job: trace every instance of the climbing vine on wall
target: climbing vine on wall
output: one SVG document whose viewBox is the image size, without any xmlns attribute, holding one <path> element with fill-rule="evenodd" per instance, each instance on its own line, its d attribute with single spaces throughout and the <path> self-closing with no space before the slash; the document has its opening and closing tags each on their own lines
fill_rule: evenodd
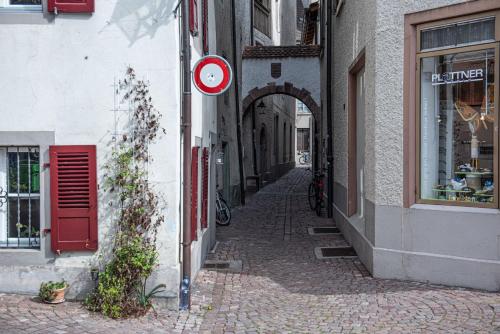
<svg viewBox="0 0 500 334">
<path fill-rule="evenodd" d="M 155 141 L 160 134 L 166 131 L 160 127 L 161 114 L 153 106 L 147 81 L 137 79 L 134 69 L 128 68 L 124 79 L 120 81 L 117 93 L 123 97 L 123 102 L 129 103 L 131 107 L 130 121 L 126 133 L 118 141 L 105 168 L 105 190 L 115 200 L 110 207 L 118 211 L 112 252 L 99 274 L 97 286 L 94 292 L 87 297 L 85 303 L 88 308 L 113 318 L 123 318 L 146 313 L 151 306 L 151 297 L 160 292 L 164 285 L 157 286 L 148 293 L 146 291 L 146 281 L 151 275 L 158 264 L 158 253 L 156 242 L 158 228 L 164 220 L 159 197 L 151 186 L 148 178 L 147 167 L 150 157 L 148 146 Z"/>
</svg>

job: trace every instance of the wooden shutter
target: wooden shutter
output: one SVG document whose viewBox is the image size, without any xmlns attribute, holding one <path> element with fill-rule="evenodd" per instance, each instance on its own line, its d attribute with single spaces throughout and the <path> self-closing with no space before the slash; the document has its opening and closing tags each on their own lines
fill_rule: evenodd
<svg viewBox="0 0 500 334">
<path fill-rule="evenodd" d="M 191 185 L 192 190 L 191 193 L 191 240 L 197 240 L 198 218 L 198 180 L 199 162 L 198 164 L 199 158 L 199 147 L 192 147 L 192 165 L 191 172 L 192 170 Z"/>
<path fill-rule="evenodd" d="M 196 36 L 198 33 L 198 0 L 190 0 L 189 13 L 189 19 L 190 31 L 193 36 Z"/>
<path fill-rule="evenodd" d="M 90 13 L 94 12 L 95 4 L 95 0 L 47 0 L 47 6 L 49 12 L 54 12 L 79 13 Z"/>
<path fill-rule="evenodd" d="M 74 251 L 97 250 L 98 246 L 97 207 L 96 151 L 96 146 L 51 146 L 49 150 L 50 157 L 51 219 L 51 242 L 52 250 L 57 253 L 64 251 Z"/>
<path fill-rule="evenodd" d="M 203 150 L 202 159 L 203 166 L 202 173 L 202 180 L 203 184 L 202 195 L 202 211 L 201 224 L 202 228 L 208 228 L 208 190 L 209 168 L 209 153 L 208 148 L 205 147 Z"/>
<path fill-rule="evenodd" d="M 208 0 L 202 0 L 203 2 L 203 19 L 202 23 L 203 35 L 203 50 L 205 54 L 209 54 L 209 42 L 208 37 L 209 39 L 208 30 Z"/>
</svg>

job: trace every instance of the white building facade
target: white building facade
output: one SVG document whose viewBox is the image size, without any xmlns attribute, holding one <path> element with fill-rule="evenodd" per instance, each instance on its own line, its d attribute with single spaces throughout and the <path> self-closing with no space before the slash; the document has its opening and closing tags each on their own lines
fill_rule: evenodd
<svg viewBox="0 0 500 334">
<path fill-rule="evenodd" d="M 166 131 L 150 148 L 151 160 L 148 167 L 149 179 L 163 200 L 165 221 L 160 228 L 158 236 L 159 264 L 151 283 L 168 285 L 164 296 L 176 305 L 182 273 L 182 158 L 180 19 L 176 1 L 151 1 L 145 0 L 123 1 L 88 1 L 92 8 L 60 5 L 57 11 L 50 7 L 53 1 L 35 1 L 35 5 L 19 6 L 8 0 L 0 3 L 0 39 L 2 59 L 0 63 L 0 117 L 0 292 L 35 293 L 42 281 L 65 279 L 70 285 L 70 297 L 82 298 L 93 286 L 89 269 L 100 265 L 100 255 L 110 249 L 115 208 L 111 206 L 103 188 L 104 168 L 113 147 L 125 132 L 123 125 L 130 116 L 131 108 L 122 102 L 118 87 L 128 67 L 134 68 L 138 78 L 147 81 L 154 106 L 162 114 L 161 125 Z M 80 228 L 81 235 L 97 233 L 86 238 L 96 243 L 84 249 L 57 252 L 51 245 L 52 232 L 51 209 L 55 200 L 51 193 L 49 148 L 82 146 L 90 147 L 90 159 L 95 162 L 96 184 L 96 220 L 94 226 L 71 220 L 58 227 L 59 238 Z M 198 191 L 198 206 L 192 245 L 192 280 L 196 274 L 208 249 L 214 244 L 215 231 L 212 207 L 214 180 L 213 156 L 216 136 L 216 98 L 204 96 L 192 88 L 192 147 L 199 147 L 199 169 L 197 183 L 200 189 L 208 185 L 207 198 L 202 198 L 203 190 Z M 209 0 L 196 8 L 198 32 L 191 37 L 192 66 L 202 55 L 216 49 L 215 40 L 213 1 Z M 206 225 L 203 219 L 202 205 L 206 206 Z M 203 169 L 203 158 L 207 158 L 208 169 Z"/>
</svg>

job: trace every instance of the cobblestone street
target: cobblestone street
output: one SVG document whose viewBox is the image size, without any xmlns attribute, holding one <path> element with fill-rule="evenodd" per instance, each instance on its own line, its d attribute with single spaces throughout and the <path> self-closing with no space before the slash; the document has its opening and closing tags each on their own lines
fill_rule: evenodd
<svg viewBox="0 0 500 334">
<path fill-rule="evenodd" d="M 27 296 L 0 295 L 0 333 L 237 333 L 500 333 L 500 294 L 419 283 L 374 279 L 357 259 L 317 260 L 314 254 L 314 247 L 347 244 L 340 235 L 313 236 L 308 234 L 308 227 L 333 225 L 327 218 L 317 218 L 308 207 L 306 195 L 311 172 L 298 168 L 251 197 L 245 207 L 234 210 L 232 224 L 228 227 L 218 227 L 217 236 L 219 243 L 209 260 L 221 260 L 236 261 L 231 269 L 202 269 L 193 287 L 193 307 L 190 313 L 159 311 L 156 317 L 152 314 L 144 318 L 121 321 L 108 320 L 87 312 L 77 303 L 67 303 L 61 306 L 49 306 L 34 302 Z"/>
</svg>

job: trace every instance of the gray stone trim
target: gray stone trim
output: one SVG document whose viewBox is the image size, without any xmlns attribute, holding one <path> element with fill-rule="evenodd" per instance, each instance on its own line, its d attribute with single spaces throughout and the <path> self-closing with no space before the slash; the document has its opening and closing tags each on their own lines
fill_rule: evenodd
<svg viewBox="0 0 500 334">
<path fill-rule="evenodd" d="M 41 232 L 40 245 L 40 250 L 10 249 L 0 249 L 0 266 L 19 266 L 42 265 L 52 263 L 55 258 L 55 254 L 50 251 L 50 233 L 45 236 Z M 49 154 L 49 146 L 55 144 L 55 132 L 45 131 L 0 131 L 0 146 L 40 146 L 40 165 L 42 166 L 50 161 Z M 41 168 L 40 174 L 40 189 L 42 190 L 40 194 L 40 231 L 46 228 L 50 228 L 50 170 Z"/>
</svg>

